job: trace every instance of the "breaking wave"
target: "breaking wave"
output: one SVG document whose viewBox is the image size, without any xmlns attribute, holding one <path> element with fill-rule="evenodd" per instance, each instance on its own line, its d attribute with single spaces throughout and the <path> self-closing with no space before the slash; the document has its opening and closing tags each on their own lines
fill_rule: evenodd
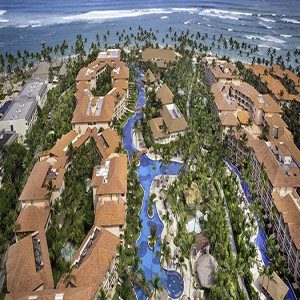
<svg viewBox="0 0 300 300">
<path fill-rule="evenodd" d="M 243 12 L 237 11 L 233 11 L 218 9 L 204 9 L 203 11 L 199 12 L 199 15 L 211 17 L 215 17 L 223 19 L 239 20 L 239 18 L 248 16 L 252 16 L 252 13 Z"/>
<path fill-rule="evenodd" d="M 253 40 L 259 40 L 267 42 L 282 44 L 286 43 L 285 41 L 276 37 L 269 35 L 264 36 L 252 35 L 248 35 L 244 36 L 248 39 Z"/>
<path fill-rule="evenodd" d="M 272 19 L 264 17 L 259 17 L 259 19 L 265 22 L 270 22 L 268 23 L 272 22 L 270 23 L 275 23 L 276 21 Z"/>
<path fill-rule="evenodd" d="M 284 18 L 280 20 L 284 21 L 283 22 L 296 24 L 300 24 L 300 21 L 299 21 L 295 19 L 288 18 Z"/>
</svg>

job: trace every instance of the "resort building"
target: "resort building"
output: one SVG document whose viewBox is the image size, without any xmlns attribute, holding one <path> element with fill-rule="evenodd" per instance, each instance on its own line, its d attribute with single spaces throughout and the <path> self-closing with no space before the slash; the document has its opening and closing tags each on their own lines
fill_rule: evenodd
<svg viewBox="0 0 300 300">
<path fill-rule="evenodd" d="M 285 69 L 278 65 L 273 65 L 272 67 L 268 67 L 261 65 L 246 65 L 246 68 L 250 69 L 255 75 L 259 77 L 262 82 L 265 83 L 270 93 L 275 100 L 281 105 L 285 104 L 289 105 L 290 101 L 300 101 L 300 78 L 295 74 L 291 70 Z M 292 81 L 296 90 L 299 94 L 293 94 L 288 92 L 286 88 L 283 84 L 283 79 L 287 79 Z"/>
<path fill-rule="evenodd" d="M 175 61 L 177 57 L 177 53 L 173 50 L 172 49 L 152 48 L 147 48 L 141 53 L 142 61 L 149 61 L 154 63 L 159 67 L 163 68 L 167 67 L 168 64 Z"/>
<path fill-rule="evenodd" d="M 65 164 L 60 162 L 61 161 L 56 161 L 52 164 L 44 159 L 43 161 L 37 162 L 33 168 L 28 178 L 24 188 L 19 198 L 22 208 L 30 205 L 34 205 L 40 207 L 48 206 L 58 198 L 62 192 L 64 188 L 64 182 Z M 52 183 L 53 188 L 50 189 L 51 183 Z"/>
<path fill-rule="evenodd" d="M 32 80 L 28 82 L 27 82 L 19 94 L 16 98 L 15 101 L 26 101 L 33 100 L 37 101 L 38 106 L 43 107 L 47 98 L 47 93 L 48 91 L 47 86 L 47 82 L 42 80 Z"/>
<path fill-rule="evenodd" d="M 49 206 L 43 207 L 37 207 L 33 205 L 31 205 L 23 208 L 20 212 L 16 222 L 16 227 L 15 232 L 16 234 L 23 233 L 27 233 L 27 234 L 42 230 L 46 231 L 50 221 L 50 208 Z"/>
<path fill-rule="evenodd" d="M 149 123 L 152 135 L 153 140 L 157 143 L 165 144 L 175 140 L 178 137 L 186 133 L 187 129 L 188 129 L 188 125 L 184 117 L 181 113 L 176 104 L 172 103 L 173 104 L 168 104 L 163 106 L 161 113 L 161 117 L 154 118 L 149 120 Z"/>
<path fill-rule="evenodd" d="M 41 230 L 28 235 L 9 247 L 6 265 L 7 279 L 7 291 L 15 300 L 14 295 L 20 293 L 29 292 L 46 289 L 50 289 L 54 288 L 51 266 L 49 257 L 45 232 Z"/>
<path fill-rule="evenodd" d="M 101 161 L 101 165 L 95 166 L 92 179 L 94 206 L 95 210 L 98 203 L 103 204 L 108 201 L 113 201 L 118 202 L 122 201 L 126 202 L 127 184 L 127 156 L 124 154 L 111 154 L 108 158 Z"/>
<path fill-rule="evenodd" d="M 269 141 L 278 140 L 284 142 L 289 141 L 293 141 L 293 137 L 292 133 L 288 130 L 288 127 L 279 114 L 274 114 L 270 116 L 265 116 L 265 123 L 264 121 L 265 130 L 267 134 L 267 140 Z"/>
<path fill-rule="evenodd" d="M 119 119 L 123 116 L 126 111 L 126 106 L 128 98 L 128 96 L 125 90 L 115 87 L 106 95 L 110 95 L 114 97 L 115 105 L 113 113 L 113 118 L 118 119 Z"/>
<path fill-rule="evenodd" d="M 95 216 L 95 220 L 94 224 L 99 227 L 103 227 L 104 228 L 118 237 L 120 237 L 121 233 L 123 232 L 123 228 L 125 224 L 126 214 L 125 208 L 125 204 L 124 200 L 119 199 L 121 200 L 115 201 L 107 201 L 102 204 L 98 203 L 96 206 Z"/>
<path fill-rule="evenodd" d="M 77 85 L 76 100 L 77 102 L 72 121 L 72 127 L 77 133 L 81 134 L 86 131 L 87 128 L 105 129 L 110 127 L 111 123 L 114 118 L 119 119 L 124 115 L 129 95 L 129 68 L 120 59 L 120 49 L 110 49 L 105 52 L 100 52 L 97 58 L 86 67 L 82 68 L 79 72 L 76 79 Z M 97 78 L 108 68 L 106 67 L 111 67 L 111 76 L 112 90 L 105 95 L 96 98 L 90 91 L 96 87 Z"/>
<path fill-rule="evenodd" d="M 93 299 L 92 294 L 92 287 L 76 288 L 72 287 L 74 288 L 54 289 L 50 289 L 38 290 L 33 292 L 29 292 L 15 293 L 14 295 L 8 294 L 5 295 L 5 300 L 16 300 L 14 299 L 23 300 L 71 300 L 75 299 L 78 300 L 82 300 Z"/>
<path fill-rule="evenodd" d="M 156 98 L 161 100 L 162 104 L 165 105 L 173 103 L 173 100 L 174 96 L 172 92 L 166 84 L 162 84 L 164 85 L 160 86 L 156 92 Z"/>
<path fill-rule="evenodd" d="M 4 129 L 0 129 L 0 146 L 10 145 L 11 143 L 16 142 L 18 138 L 18 134 L 14 131 L 7 131 Z"/>
<path fill-rule="evenodd" d="M 72 121 L 71 120 L 73 130 L 80 134 L 84 132 L 89 128 L 105 129 L 110 128 L 113 117 L 115 106 L 115 100 L 113 96 L 109 95 L 102 97 L 95 97 L 91 94 L 83 98 L 77 103 L 73 116 Z"/>
<path fill-rule="evenodd" d="M 33 100 L 22 100 L 18 101 L 14 101 L 10 107 L 5 113 L 0 122 L 0 129 L 4 129 L 8 131 L 15 131 L 18 135 L 20 139 L 24 139 L 28 131 L 32 126 L 36 119 L 37 113 L 37 101 Z"/>
<path fill-rule="evenodd" d="M 77 280 L 67 283 L 66 282 L 64 277 L 62 277 L 58 284 L 58 288 L 76 287 L 77 288 L 91 288 L 91 297 L 88 299 L 96 299 L 101 288 L 109 296 L 114 290 L 118 276 L 118 264 L 117 247 L 121 242 L 119 238 L 105 229 L 95 226 L 93 226 L 87 235 L 85 239 L 72 260 L 73 272 L 74 277 Z"/>
<path fill-rule="evenodd" d="M 153 84 L 156 80 L 156 77 L 155 76 L 149 68 L 144 74 L 143 76 L 143 80 L 145 83 L 149 83 Z"/>
<path fill-rule="evenodd" d="M 239 106 L 240 106 L 250 114 L 251 118 L 256 125 L 260 126 L 263 122 L 265 114 L 269 113 L 273 114 L 274 113 L 281 113 L 282 111 L 278 105 L 269 94 L 262 95 L 258 93 L 258 92 L 254 87 L 249 84 L 245 82 L 241 82 L 240 84 L 231 84 L 229 91 L 229 96 L 234 98 L 238 102 Z"/>
<path fill-rule="evenodd" d="M 254 188 L 253 192 L 257 195 L 266 219 L 267 225 L 269 223 L 270 233 L 274 233 L 285 257 L 289 268 L 289 272 L 294 278 L 296 284 L 300 287 L 300 269 L 299 260 L 300 256 L 299 247 L 299 224 L 297 223 L 299 210 L 300 196 L 299 198 L 300 180 L 300 173 L 299 169 L 300 163 L 300 151 L 292 141 L 282 142 L 276 139 L 270 142 L 266 142 L 262 140 L 255 139 L 248 134 L 248 141 L 245 148 L 241 143 L 238 138 L 232 137 L 227 140 L 233 162 L 238 166 L 243 159 L 251 157 L 252 163 L 252 172 L 251 177 Z M 292 206 L 292 218 L 288 216 L 288 211 L 291 211 Z M 289 226 L 289 222 L 294 224 Z"/>
<path fill-rule="evenodd" d="M 219 81 L 224 82 L 230 82 L 236 79 L 238 74 L 238 70 L 234 64 L 225 60 L 221 60 L 215 57 L 208 56 L 203 59 L 203 60 L 205 64 L 205 73 L 206 79 L 209 85 L 211 85 L 216 82 Z"/>
</svg>

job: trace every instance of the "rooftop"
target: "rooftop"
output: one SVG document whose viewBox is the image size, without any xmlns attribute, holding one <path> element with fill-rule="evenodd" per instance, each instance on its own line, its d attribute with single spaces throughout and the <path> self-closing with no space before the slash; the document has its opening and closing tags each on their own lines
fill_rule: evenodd
<svg viewBox="0 0 300 300">
<path fill-rule="evenodd" d="M 29 205 L 31 206 L 27 206 L 21 210 L 18 217 L 16 222 L 17 226 L 16 232 L 34 232 L 36 231 L 45 229 L 45 227 L 49 219 L 50 215 L 50 207 L 39 208 L 33 205 Z"/>
<path fill-rule="evenodd" d="M 126 213 L 125 208 L 125 204 L 123 200 L 119 200 L 118 202 L 114 201 L 107 201 L 102 204 L 98 203 L 96 207 L 95 218 L 94 224 L 97 226 L 101 227 L 110 226 L 115 226 L 124 225 L 125 223 Z"/>
<path fill-rule="evenodd" d="M 41 287 L 45 289 L 53 288 L 54 284 L 53 283 L 52 273 L 45 233 L 42 229 L 41 231 L 33 233 L 18 241 L 9 248 L 6 266 L 7 274 L 7 287 L 9 293 L 17 293 L 30 292 Z"/>
<path fill-rule="evenodd" d="M 79 288 L 91 287 L 92 299 L 94 297 L 99 287 L 102 283 L 105 277 L 106 273 L 109 269 L 112 262 L 117 253 L 117 247 L 121 240 L 113 234 L 102 228 L 95 226 L 93 226 L 75 255 L 72 264 L 75 268 L 73 273 L 76 279 L 75 286 Z M 58 288 L 65 288 L 64 277 L 62 277 L 58 284 Z"/>
<path fill-rule="evenodd" d="M 101 165 L 95 166 L 93 174 L 92 182 L 92 186 L 97 188 L 97 195 L 116 194 L 121 194 L 127 192 L 127 156 L 124 154 L 113 154 L 106 159 L 102 160 Z"/>
<path fill-rule="evenodd" d="M 160 86 L 156 93 L 156 97 L 162 101 L 163 105 L 169 104 L 173 103 L 173 100 L 174 96 L 172 92 L 168 86 L 165 83 L 161 86 Z"/>
<path fill-rule="evenodd" d="M 11 120 L 11 121 L 15 120 L 20 119 L 30 120 L 37 106 L 37 101 L 35 100 L 30 99 L 32 100 L 26 99 L 28 100 L 24 100 L 14 101 L 10 107 L 5 113 L 2 119 L 3 120 L 7 121 Z"/>
</svg>

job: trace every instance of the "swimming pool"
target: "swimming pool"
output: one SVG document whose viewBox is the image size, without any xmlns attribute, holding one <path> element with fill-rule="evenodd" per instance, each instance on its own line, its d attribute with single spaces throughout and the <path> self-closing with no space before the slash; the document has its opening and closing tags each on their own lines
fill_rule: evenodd
<svg viewBox="0 0 300 300">
<path fill-rule="evenodd" d="M 157 242 L 152 250 L 148 245 L 148 238 L 150 234 L 150 229 L 152 226 L 156 226 L 156 236 L 160 242 L 160 240 L 164 225 L 159 216 L 155 204 L 153 206 L 153 217 L 149 218 L 148 213 L 148 197 L 150 194 L 150 190 L 151 184 L 155 177 L 159 175 L 177 175 L 184 164 L 173 162 L 166 165 L 157 160 L 153 160 L 144 154 L 140 158 L 140 164 L 137 170 L 139 181 L 144 191 L 144 195 L 141 209 L 139 215 L 142 225 L 142 230 L 136 244 L 139 249 L 139 254 L 141 261 L 139 264 L 139 268 L 143 270 L 147 281 L 153 280 L 158 273 L 161 283 L 168 293 L 169 297 L 176 299 L 182 295 L 184 288 L 184 283 L 181 275 L 176 270 L 167 270 L 161 267 L 159 255 L 156 254 L 161 252 L 161 245 Z M 124 134 L 123 144 L 128 153 L 129 159 L 132 158 L 133 153 L 137 151 L 133 143 L 133 127 L 136 120 L 140 120 L 142 116 L 142 111 L 137 111 L 128 121 L 123 128 Z M 138 69 L 138 81 L 137 85 L 138 91 L 138 99 L 137 106 L 141 107 L 146 104 L 145 93 L 142 83 L 141 71 Z M 135 289 L 138 300 L 142 300 L 147 299 L 147 297 L 138 285 Z"/>
</svg>

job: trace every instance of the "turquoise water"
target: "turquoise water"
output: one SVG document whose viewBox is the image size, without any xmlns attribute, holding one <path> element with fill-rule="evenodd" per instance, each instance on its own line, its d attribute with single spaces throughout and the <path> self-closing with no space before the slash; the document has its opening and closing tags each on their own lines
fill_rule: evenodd
<svg viewBox="0 0 300 300">
<path fill-rule="evenodd" d="M 140 164 L 137 170 L 138 174 L 138 178 L 143 189 L 144 193 L 141 210 L 139 215 L 142 225 L 141 233 L 136 244 L 139 249 L 139 255 L 141 259 L 139 266 L 139 268 L 143 270 L 147 281 L 153 280 L 158 273 L 161 283 L 168 293 L 169 297 L 176 299 L 182 295 L 184 287 L 182 276 L 177 271 L 163 269 L 160 263 L 160 256 L 156 254 L 161 252 L 161 243 L 157 241 L 153 250 L 151 250 L 148 245 L 148 238 L 150 234 L 150 229 L 152 226 L 156 226 L 156 236 L 158 241 L 160 241 L 164 225 L 160 219 L 155 205 L 153 205 L 154 214 L 152 218 L 148 218 L 148 197 L 150 194 L 150 190 L 151 184 L 154 178 L 159 175 L 177 175 L 180 171 L 182 164 L 174 162 L 166 165 L 157 160 L 152 160 L 144 154 L 140 156 Z M 132 158 L 132 154 L 137 151 L 133 144 L 132 133 L 133 135 L 133 123 L 141 118 L 141 111 L 139 111 L 129 119 L 124 128 L 124 138 L 123 143 L 130 159 Z M 139 82 L 137 83 L 139 92 L 139 99 L 137 105 L 138 107 L 144 106 L 146 102 L 144 90 L 141 84 L 141 75 L 139 70 Z M 137 298 L 140 300 L 148 299 L 147 298 L 142 289 L 137 286 L 136 291 Z"/>
</svg>

